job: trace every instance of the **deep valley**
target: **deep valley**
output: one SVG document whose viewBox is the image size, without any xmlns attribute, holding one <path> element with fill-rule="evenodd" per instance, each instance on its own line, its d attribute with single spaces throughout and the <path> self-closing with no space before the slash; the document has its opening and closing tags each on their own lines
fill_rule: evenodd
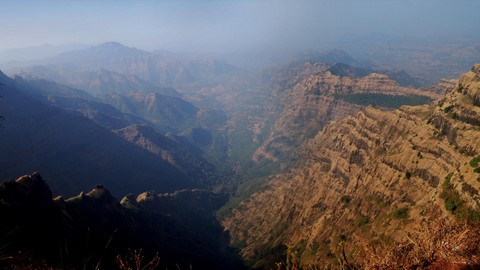
<svg viewBox="0 0 480 270">
<path fill-rule="evenodd" d="M 378 34 L 340 32 L 350 21 L 336 22 L 323 8 L 346 12 L 359 3 L 300 2 L 246 2 L 212 2 L 194 12 L 189 8 L 200 4 L 148 3 L 119 3 L 132 22 L 121 35 L 106 34 L 90 44 L 44 45 L 0 50 L 0 269 L 414 269 L 480 269 L 480 55 L 478 35 L 453 33 L 449 36 Z M 187 8 L 192 21 L 199 20 L 198 31 L 216 38 L 201 38 L 192 32 L 197 26 L 189 25 L 189 31 L 161 30 L 160 24 L 150 29 L 140 22 L 159 19 L 152 12 L 172 6 L 181 10 Z M 220 36 L 211 34 L 224 27 L 209 10 L 225 11 L 236 24 L 249 25 L 243 18 L 259 12 L 267 6 L 260 21 L 271 20 L 283 31 L 262 24 L 221 32 L 230 39 L 220 46 Z M 165 45 L 133 46 L 146 30 L 145 41 L 161 35 Z M 257 32 L 258 48 L 249 50 L 242 35 Z M 163 13 L 166 26 L 187 19 L 175 13 Z M 237 17 L 235 5 L 251 8 L 252 14 Z M 173 31 L 190 42 L 167 42 Z M 402 2 L 393 1 L 375 8 L 390 10 L 391 6 L 404 7 Z M 294 12 L 304 12 L 295 20 L 282 21 Z M 66 26 L 83 27 L 84 17 Z M 332 24 L 337 38 L 328 35 Z M 70 14 L 88 14 L 80 8 Z M 122 42 L 103 40 L 117 36 Z M 464 20 L 472 24 L 476 21 L 466 15 Z"/>
</svg>

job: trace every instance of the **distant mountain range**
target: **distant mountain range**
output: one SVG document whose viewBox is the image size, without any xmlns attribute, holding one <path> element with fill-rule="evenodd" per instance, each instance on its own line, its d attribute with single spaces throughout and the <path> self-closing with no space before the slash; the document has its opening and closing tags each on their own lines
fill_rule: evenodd
<svg viewBox="0 0 480 270">
<path fill-rule="evenodd" d="M 44 44 L 46 45 L 35 46 L 20 48 L 0 50 L 0 64 L 17 65 L 25 65 L 26 62 L 33 64 L 43 59 L 56 56 L 57 55 L 64 52 L 83 49 L 89 47 L 89 45 L 83 44 L 76 44 L 54 45 Z"/>
<path fill-rule="evenodd" d="M 113 193 L 141 192 L 146 188 L 161 191 L 171 191 L 181 188 L 200 186 L 198 174 L 194 177 L 186 173 L 191 168 L 177 168 L 184 166 L 180 161 L 174 164 L 157 153 L 152 153 L 126 140 L 110 130 L 108 126 L 112 128 L 122 128 L 132 124 L 141 124 L 138 117 L 125 115 L 111 106 L 92 100 L 86 93 L 41 80 L 26 81 L 20 78 L 13 80 L 1 74 L 2 92 L 3 99 L 2 114 L 6 120 L 3 124 L 3 130 L 0 142 L 2 151 L 0 164 L 3 178 L 11 178 L 25 171 L 42 171 L 45 176 L 53 180 L 51 184 L 55 193 L 69 194 L 96 184 L 100 181 L 107 185 L 111 184 Z M 167 145 L 176 143 L 165 137 L 160 137 L 156 140 L 164 140 Z"/>
<path fill-rule="evenodd" d="M 206 83 L 218 80 L 229 74 L 234 74 L 239 71 L 232 66 L 217 60 L 205 58 L 189 59 L 176 58 L 129 47 L 116 42 L 108 42 L 103 44 L 84 49 L 66 52 L 51 58 L 37 62 L 35 66 L 16 67 L 9 69 L 9 73 L 20 71 L 26 71 L 44 78 L 66 83 L 75 87 L 83 86 L 89 90 L 101 89 L 107 92 L 109 88 L 101 88 L 101 76 L 107 74 L 97 74 L 106 70 L 110 72 L 109 76 L 113 76 L 111 72 L 123 75 L 130 80 L 142 80 L 137 84 L 143 84 L 142 88 L 149 88 L 153 86 L 145 86 L 145 80 L 158 87 L 180 86 L 198 82 Z M 99 77 L 97 83 L 92 82 L 92 76 Z"/>
<path fill-rule="evenodd" d="M 34 67 L 25 68 L 29 71 L 21 71 L 16 73 L 15 75 L 28 79 L 35 79 L 40 78 L 64 84 L 74 88 L 81 89 L 94 96 L 110 94 L 117 94 L 126 95 L 132 92 L 149 93 L 157 93 L 169 96 L 180 96 L 180 94 L 173 88 L 158 87 L 146 81 L 139 79 L 134 76 L 128 76 L 104 69 L 100 69 L 84 71 L 79 71 L 74 69 L 70 70 L 60 70 L 53 67 L 41 66 L 32 66 Z"/>
</svg>

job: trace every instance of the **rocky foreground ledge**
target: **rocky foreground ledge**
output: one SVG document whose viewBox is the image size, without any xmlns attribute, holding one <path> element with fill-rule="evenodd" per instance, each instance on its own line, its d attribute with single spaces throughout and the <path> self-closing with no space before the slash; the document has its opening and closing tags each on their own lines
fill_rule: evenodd
<svg viewBox="0 0 480 270">
<path fill-rule="evenodd" d="M 119 201 L 104 187 L 99 185 L 87 193 L 82 192 L 77 196 L 65 199 L 60 196 L 53 198 L 47 183 L 43 180 L 39 173 L 32 173 L 3 183 L 0 187 L 0 243 L 2 247 L 0 255 L 0 267 L 51 267 L 55 268 L 94 269 L 98 264 L 107 269 L 116 269 L 117 265 L 114 258 L 128 254 L 128 250 L 142 250 L 146 258 L 151 258 L 158 253 L 161 268 L 175 268 L 177 264 L 183 269 L 188 269 L 191 265 L 198 269 L 238 269 L 243 267 L 232 250 L 228 248 L 229 239 L 212 213 L 225 202 L 224 196 L 201 190 L 187 190 L 166 194 L 158 194 L 154 192 L 146 192 L 136 196 L 129 194 Z"/>
</svg>

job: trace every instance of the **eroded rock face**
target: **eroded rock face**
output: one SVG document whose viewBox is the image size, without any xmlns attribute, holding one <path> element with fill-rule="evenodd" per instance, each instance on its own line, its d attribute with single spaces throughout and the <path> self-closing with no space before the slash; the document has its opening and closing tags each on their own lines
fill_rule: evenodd
<svg viewBox="0 0 480 270">
<path fill-rule="evenodd" d="M 331 121 L 336 121 L 358 112 L 369 104 L 364 102 L 355 103 L 356 95 L 366 95 L 359 98 L 364 98 L 370 95 L 379 95 L 386 98 L 416 96 L 423 97 L 428 101 L 438 99 L 441 95 L 438 88 L 418 89 L 400 86 L 386 75 L 378 73 L 371 73 L 363 77 L 336 76 L 326 69 L 302 78 L 289 89 L 281 93 L 281 100 L 282 108 L 275 121 L 269 135 L 253 156 L 253 160 L 258 163 L 264 160 L 279 162 L 283 167 L 292 159 L 296 159 L 298 147 L 307 139 L 311 138 Z"/>
<path fill-rule="evenodd" d="M 464 93 L 471 97 L 473 100 L 474 105 L 479 106 L 480 104 L 480 64 L 479 66 L 478 64 L 473 67 L 472 67 L 471 71 L 461 77 L 457 90 Z"/>
<path fill-rule="evenodd" d="M 231 233 L 233 242 L 243 244 L 242 255 L 257 267 L 270 267 L 278 256 L 273 250 L 284 250 L 283 245 L 289 244 L 297 248 L 302 262 L 306 264 L 321 265 L 336 259 L 342 241 L 346 242 L 347 253 L 360 251 L 363 245 L 385 246 L 401 240 L 409 233 L 418 234 L 425 226 L 432 209 L 440 212 L 432 219 L 451 218 L 451 212 L 444 207 L 444 199 L 440 196 L 446 176 L 450 174 L 452 186 L 470 208 L 479 208 L 480 177 L 469 164 L 470 160 L 480 153 L 480 125 L 470 119 L 480 119 L 480 108 L 474 104 L 474 95 L 480 91 L 476 73 L 472 71 L 463 76 L 455 87 L 440 101 L 430 105 L 411 107 L 405 106 L 393 111 L 385 111 L 370 107 L 352 116 L 345 117 L 340 121 L 329 124 L 311 140 L 303 145 L 303 156 L 298 166 L 287 173 L 271 176 L 267 189 L 255 193 L 241 203 L 222 223 Z"/>
</svg>

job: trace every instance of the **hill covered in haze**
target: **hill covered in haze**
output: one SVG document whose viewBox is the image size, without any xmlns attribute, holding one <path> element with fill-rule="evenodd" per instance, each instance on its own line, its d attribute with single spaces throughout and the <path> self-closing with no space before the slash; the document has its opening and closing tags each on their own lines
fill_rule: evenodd
<svg viewBox="0 0 480 270">
<path fill-rule="evenodd" d="M 13 80 L 2 74 L 1 80 L 3 101 L 2 114 L 6 120 L 3 124 L 2 138 L 0 142 L 2 149 L 0 164 L 3 178 L 12 178 L 26 171 L 42 171 L 45 176 L 56 181 L 51 183 L 55 193 L 72 194 L 101 182 L 106 185 L 111 185 L 114 193 L 140 192 L 147 188 L 162 191 L 169 191 L 189 187 L 198 187 L 205 177 L 198 179 L 198 171 L 194 173 L 195 177 L 185 171 L 192 171 L 191 166 L 181 162 L 181 158 L 172 164 L 173 157 L 166 157 L 159 153 L 153 153 L 126 140 L 108 128 L 110 122 L 112 127 L 121 128 L 136 123 L 138 118 L 126 116 L 112 107 L 89 99 L 88 94 L 44 81 L 25 81 L 21 79 Z M 163 140 L 166 145 L 176 143 L 165 137 L 159 137 L 156 141 Z M 55 102 L 63 96 L 60 90 L 64 90 L 63 97 L 70 102 Z M 203 164 L 209 168 L 208 162 L 202 161 L 198 165 Z M 69 106 L 74 100 L 77 107 Z M 45 92 L 46 88 L 52 92 Z"/>
</svg>

